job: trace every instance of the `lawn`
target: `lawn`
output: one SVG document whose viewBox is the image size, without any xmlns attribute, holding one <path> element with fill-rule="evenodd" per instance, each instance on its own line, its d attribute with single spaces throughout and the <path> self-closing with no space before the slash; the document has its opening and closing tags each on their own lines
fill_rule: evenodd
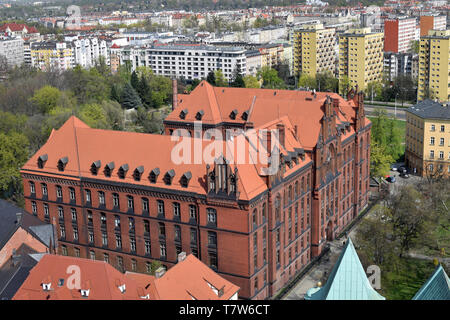
<svg viewBox="0 0 450 320">
<path fill-rule="evenodd" d="M 401 258 L 398 263 L 398 270 L 396 271 L 383 272 L 383 268 L 381 268 L 381 289 L 380 294 L 384 296 L 388 300 L 411 300 L 412 298 L 432 274 L 435 269 L 435 267 L 432 261 L 409 258 Z"/>
</svg>

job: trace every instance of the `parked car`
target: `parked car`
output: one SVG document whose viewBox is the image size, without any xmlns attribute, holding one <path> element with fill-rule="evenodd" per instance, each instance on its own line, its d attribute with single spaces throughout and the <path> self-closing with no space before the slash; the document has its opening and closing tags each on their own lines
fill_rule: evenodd
<svg viewBox="0 0 450 320">
<path fill-rule="evenodd" d="M 399 174 L 406 174 L 407 172 L 407 168 L 403 166 L 399 168 L 398 171 L 399 172 L 401 173 Z"/>
<path fill-rule="evenodd" d="M 395 183 L 396 181 L 396 180 L 395 176 L 389 176 L 386 180 L 391 183 Z"/>
</svg>

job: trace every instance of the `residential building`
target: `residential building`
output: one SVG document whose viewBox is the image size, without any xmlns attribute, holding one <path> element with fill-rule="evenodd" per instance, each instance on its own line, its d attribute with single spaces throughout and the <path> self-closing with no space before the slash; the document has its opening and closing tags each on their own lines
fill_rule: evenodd
<svg viewBox="0 0 450 320">
<path fill-rule="evenodd" d="M 121 271 L 146 272 L 149 262 L 156 260 L 169 269 L 176 264 L 180 252 L 191 253 L 227 280 L 240 287 L 239 298 L 264 299 L 272 296 L 303 270 L 313 258 L 322 252 L 328 242 L 347 227 L 368 204 L 371 122 L 364 116 L 363 93 L 352 90 L 345 99 L 334 93 L 280 90 L 213 87 L 203 80 L 190 94 L 178 95 L 174 86 L 173 112 L 164 120 L 165 134 L 159 135 L 92 129 L 75 117 L 71 117 L 62 127 L 54 131 L 47 142 L 21 169 L 24 186 L 25 206 L 28 211 L 36 201 L 38 218 L 45 219 L 44 203 L 48 203 L 51 218 L 55 217 L 59 238 L 58 252 L 65 255 L 95 258 L 108 261 Z M 250 151 L 261 157 L 271 151 L 280 150 L 281 155 L 273 157 L 281 164 L 276 172 L 267 171 L 268 165 L 236 162 L 228 152 L 217 158 L 185 163 L 173 160 L 172 151 L 180 145 L 171 135 L 175 129 L 189 129 L 191 137 L 185 138 L 188 143 L 200 144 L 201 154 L 210 144 L 208 128 L 215 128 L 224 133 L 228 129 L 278 130 L 280 142 L 268 135 L 256 145 L 237 131 L 233 139 L 216 139 L 222 150 L 234 150 L 233 141 L 240 140 L 245 154 Z M 201 132 L 193 130 L 193 124 L 201 121 Z M 197 139 L 204 131 L 205 139 Z"/>
<path fill-rule="evenodd" d="M 284 55 L 284 46 L 281 44 L 266 44 L 256 48 L 261 54 L 262 67 L 267 67 L 272 68 L 279 64 L 283 61 Z"/>
<path fill-rule="evenodd" d="M 6 61 L 9 67 L 21 66 L 24 62 L 24 42 L 22 38 L 0 37 L 0 56 L 6 57 Z"/>
<path fill-rule="evenodd" d="M 258 71 L 261 70 L 262 66 L 262 55 L 260 51 L 258 50 L 249 50 L 245 52 L 246 56 L 246 64 L 247 74 L 245 75 L 249 75 L 256 76 Z"/>
<path fill-rule="evenodd" d="M 411 48 L 412 41 L 416 40 L 415 39 L 416 27 L 416 18 L 400 17 L 402 18 L 388 19 L 384 20 L 384 52 L 407 53 Z"/>
<path fill-rule="evenodd" d="M 73 49 L 70 43 L 64 42 L 35 42 L 31 44 L 31 62 L 32 66 L 37 68 L 41 70 L 49 70 L 53 69 L 57 70 L 62 71 L 70 69 L 74 66 L 74 60 Z"/>
<path fill-rule="evenodd" d="M 37 262 L 33 256 L 43 253 L 53 252 L 56 244 L 53 225 L 40 220 L 22 209 L 4 200 L 0 200 L 0 213 L 2 221 L 0 225 L 0 300 L 10 300 L 14 295 L 23 282 L 30 270 Z"/>
<path fill-rule="evenodd" d="M 417 76 L 418 66 L 417 62 L 418 60 L 418 55 L 410 53 L 402 53 L 384 52 L 384 72 L 386 76 L 389 81 L 393 81 L 397 76 L 401 75 L 405 75 L 410 76 L 413 78 Z M 416 63 L 413 62 L 416 61 Z"/>
<path fill-rule="evenodd" d="M 40 34 L 39 34 L 38 30 L 34 27 L 30 27 L 24 24 L 11 23 L 7 23 L 0 26 L 0 32 L 4 34 L 5 35 L 16 38 L 16 37 L 23 38 L 27 38 L 38 39 Z"/>
<path fill-rule="evenodd" d="M 370 82 L 381 81 L 383 74 L 383 45 L 383 33 L 379 32 L 371 32 L 371 28 L 364 28 L 360 29 L 351 29 L 344 33 L 339 35 L 339 79 L 348 76 L 350 87 L 357 86 L 363 91 Z"/>
<path fill-rule="evenodd" d="M 415 295 L 411 300 L 450 300 L 450 280 L 443 267 L 439 264 L 431 276 Z"/>
<path fill-rule="evenodd" d="M 423 177 L 440 175 L 450 177 L 450 108 L 447 104 L 443 104 L 426 99 L 411 107 L 406 110 L 406 136 L 405 163 L 411 172 Z"/>
<path fill-rule="evenodd" d="M 429 15 L 427 16 L 423 15 L 425 16 L 420 16 L 420 36 L 427 36 L 430 30 L 446 30 L 447 28 L 447 16 L 445 15 Z"/>
<path fill-rule="evenodd" d="M 151 68 L 155 74 L 170 77 L 183 78 L 188 80 L 201 79 L 206 78 L 209 72 L 221 69 L 226 80 L 231 81 L 237 67 L 244 76 L 247 72 L 246 63 L 246 51 L 244 48 L 232 47 L 227 48 L 223 47 L 216 47 L 196 44 L 184 45 L 171 45 L 153 45 L 149 47 L 123 47 L 120 59 L 121 64 L 130 61 L 133 70 L 139 66 L 147 66 Z M 272 59 L 272 54 L 268 56 Z"/>
<path fill-rule="evenodd" d="M 437 99 L 442 102 L 449 101 L 450 99 L 450 72 L 448 62 L 450 58 L 449 52 L 450 46 L 450 30 L 445 30 L 441 31 L 437 30 L 431 30 L 427 36 L 422 36 L 420 40 L 419 63 L 418 90 L 417 100 L 420 101 L 426 99 L 426 98 Z"/>
<path fill-rule="evenodd" d="M 326 284 L 323 287 L 319 286 L 309 289 L 305 296 L 305 300 L 386 300 L 372 286 L 368 279 L 365 271 L 360 261 L 357 253 L 350 237 L 346 241 L 345 245 L 327 280 Z"/>
<path fill-rule="evenodd" d="M 335 50 L 336 40 L 336 33 L 334 28 L 324 28 L 322 24 L 313 24 L 303 26 L 302 29 L 296 30 L 294 32 L 294 47 L 293 51 L 294 69 L 294 74 L 306 74 L 313 77 L 318 73 L 329 71 L 334 74 L 336 58 Z"/>
<path fill-rule="evenodd" d="M 74 57 L 73 58 L 75 65 L 79 65 L 84 68 L 88 68 L 92 67 L 102 58 L 107 65 L 110 63 L 107 45 L 105 40 L 100 40 L 94 37 L 92 38 L 84 38 L 78 39 L 78 36 L 76 40 L 71 41 L 73 53 Z"/>
</svg>

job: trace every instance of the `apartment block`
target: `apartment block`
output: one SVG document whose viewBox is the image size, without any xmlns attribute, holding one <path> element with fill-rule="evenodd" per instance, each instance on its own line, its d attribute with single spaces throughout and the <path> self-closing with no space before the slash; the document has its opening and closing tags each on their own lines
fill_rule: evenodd
<svg viewBox="0 0 450 320">
<path fill-rule="evenodd" d="M 294 74 L 298 75 L 304 73 L 314 77 L 319 73 L 327 71 L 334 73 L 336 56 L 335 54 L 336 36 L 336 32 L 334 28 L 325 29 L 322 24 L 313 24 L 309 25 L 306 25 L 301 29 L 294 31 Z"/>
<path fill-rule="evenodd" d="M 24 41 L 20 38 L 12 38 L 7 36 L 0 38 L 0 56 L 5 56 L 6 60 L 9 67 L 19 66 L 24 63 Z"/>
<path fill-rule="evenodd" d="M 418 54 L 406 53 L 402 53 L 384 52 L 384 71 L 385 75 L 390 82 L 396 77 L 400 75 L 405 75 L 413 77 L 413 78 L 417 76 L 418 66 L 416 62 L 418 58 Z"/>
<path fill-rule="evenodd" d="M 101 56 L 105 61 L 108 66 L 109 64 L 109 56 L 106 41 L 95 38 L 80 38 L 72 41 L 73 52 L 74 56 L 74 64 L 79 65 L 84 68 L 89 68 L 95 65 L 95 63 L 99 61 Z"/>
<path fill-rule="evenodd" d="M 401 53 L 405 53 L 409 51 L 411 47 L 411 42 L 415 40 L 416 26 L 416 18 L 398 18 L 396 19 L 386 19 L 384 22 L 384 51 L 387 52 Z"/>
<path fill-rule="evenodd" d="M 420 19 L 420 36 L 426 36 L 430 30 L 446 30 L 447 26 L 447 17 L 446 15 L 438 16 L 428 15 L 430 16 L 421 16 Z"/>
<path fill-rule="evenodd" d="M 450 177 L 450 106 L 447 104 L 443 104 L 427 99 L 406 110 L 406 137 L 405 162 L 411 171 L 423 177 L 432 176 L 443 176 Z"/>
<path fill-rule="evenodd" d="M 73 53 L 73 49 L 70 43 L 64 42 L 38 42 L 30 44 L 31 58 L 31 62 L 32 66 L 44 71 L 47 70 L 54 69 L 62 71 L 67 70 L 73 67 L 74 63 Z"/>
<path fill-rule="evenodd" d="M 449 66 L 450 30 L 431 30 L 427 36 L 422 36 L 420 41 L 419 62 L 418 91 L 417 99 L 420 101 L 426 99 L 426 98 L 437 99 L 441 101 L 448 101 L 450 97 L 450 81 Z"/>
<path fill-rule="evenodd" d="M 120 65 L 130 60 L 132 70 L 139 66 L 147 66 L 151 68 L 155 74 L 171 77 L 182 78 L 189 80 L 206 78 L 209 72 L 221 69 L 226 80 L 231 80 L 237 67 L 244 76 L 247 72 L 246 61 L 246 49 L 237 47 L 217 47 L 202 45 L 191 45 L 155 45 L 146 48 L 125 46 L 114 54 L 119 54 Z M 273 58 L 270 54 L 267 59 L 271 59 Z"/>
<path fill-rule="evenodd" d="M 383 38 L 383 33 L 379 32 L 371 32 L 371 28 L 363 28 L 359 29 L 351 29 L 343 34 L 339 35 L 339 79 L 348 76 L 350 88 L 356 85 L 363 90 L 366 88 L 368 83 L 382 80 L 383 72 L 383 60 L 384 62 L 383 49 L 384 45 Z"/>
</svg>

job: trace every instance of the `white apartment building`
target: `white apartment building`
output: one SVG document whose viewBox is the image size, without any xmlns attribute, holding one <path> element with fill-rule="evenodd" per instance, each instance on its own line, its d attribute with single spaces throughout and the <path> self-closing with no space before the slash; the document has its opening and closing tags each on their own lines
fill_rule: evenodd
<svg viewBox="0 0 450 320">
<path fill-rule="evenodd" d="M 95 65 L 96 62 L 99 61 L 100 57 L 103 57 L 107 65 L 109 65 L 109 57 L 107 45 L 106 41 L 95 38 L 83 38 L 72 41 L 72 45 L 74 57 L 74 64 L 79 65 L 84 68 L 89 68 Z"/>
<path fill-rule="evenodd" d="M 6 60 L 9 67 L 19 66 L 24 63 L 24 42 L 22 38 L 18 38 L 2 37 L 0 40 L 0 56 L 5 56 Z"/>
<path fill-rule="evenodd" d="M 137 66 L 147 66 L 151 68 L 155 74 L 171 77 L 184 78 L 189 80 L 206 78 L 209 72 L 221 69 L 226 80 L 232 80 L 235 68 L 239 68 L 242 75 L 247 73 L 245 48 L 230 48 L 201 45 L 154 45 L 146 48 L 132 47 L 122 48 L 120 63 L 122 64 L 129 60 L 133 71 Z"/>
<path fill-rule="evenodd" d="M 72 49 L 71 43 L 65 42 L 38 42 L 34 43 L 31 43 L 31 64 L 32 66 L 44 71 L 55 69 L 56 70 L 62 71 L 70 69 L 74 66 L 73 50 Z"/>
</svg>

